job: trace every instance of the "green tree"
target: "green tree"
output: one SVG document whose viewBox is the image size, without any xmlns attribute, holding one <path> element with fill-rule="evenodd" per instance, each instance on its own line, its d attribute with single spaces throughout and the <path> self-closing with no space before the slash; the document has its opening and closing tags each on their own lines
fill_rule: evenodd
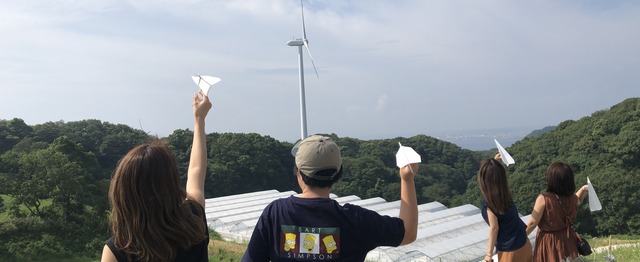
<svg viewBox="0 0 640 262">
<path fill-rule="evenodd" d="M 333 192 L 339 196 L 348 195 L 356 195 L 362 198 L 381 197 L 387 183 L 400 181 L 394 177 L 393 171 L 385 167 L 381 160 L 372 156 L 356 158 L 343 157 L 343 176 L 341 180 L 333 186 Z M 395 196 L 392 200 L 398 199 L 400 196 Z"/>
<path fill-rule="evenodd" d="M 27 153 L 2 154 L 2 162 L 15 168 L 4 169 L 9 172 L 1 174 L 2 192 L 12 198 L 10 219 L 3 222 L 0 238 L 8 242 L 0 248 L 0 254 L 10 254 L 15 258 L 37 258 L 44 255 L 61 254 L 94 254 L 97 241 L 105 238 L 106 220 L 106 200 L 104 196 L 106 189 L 90 183 L 91 174 L 99 167 L 92 153 L 83 152 L 80 146 L 64 136 L 55 140 L 48 148 Z"/>
<path fill-rule="evenodd" d="M 211 197 L 262 190 L 275 189 L 282 191 L 296 188 L 297 183 L 292 173 L 293 161 L 290 144 L 283 144 L 268 136 L 261 136 L 255 133 L 241 134 L 226 133 L 222 134 L 208 134 L 209 162 L 207 180 L 205 186 L 206 196 Z"/>
<path fill-rule="evenodd" d="M 33 129 L 25 123 L 22 119 L 15 118 L 10 120 L 0 120 L 0 154 L 1 154 L 9 150 L 21 140 L 26 137 L 30 136 L 33 131 Z"/>
</svg>

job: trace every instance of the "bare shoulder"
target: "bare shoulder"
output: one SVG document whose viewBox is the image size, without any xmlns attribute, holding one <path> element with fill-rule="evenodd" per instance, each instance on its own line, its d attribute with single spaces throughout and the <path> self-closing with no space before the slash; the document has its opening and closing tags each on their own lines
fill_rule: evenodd
<svg viewBox="0 0 640 262">
<path fill-rule="evenodd" d="M 536 199 L 534 208 L 537 207 L 544 207 L 545 205 L 545 198 L 543 194 L 539 194 L 537 198 Z"/>
<path fill-rule="evenodd" d="M 101 260 L 101 262 L 117 262 L 117 260 L 110 248 L 106 245 L 104 245 Z"/>
</svg>

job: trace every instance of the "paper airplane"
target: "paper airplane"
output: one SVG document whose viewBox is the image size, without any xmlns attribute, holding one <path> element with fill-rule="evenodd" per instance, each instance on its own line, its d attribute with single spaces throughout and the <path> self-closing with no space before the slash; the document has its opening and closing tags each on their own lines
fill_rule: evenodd
<svg viewBox="0 0 640 262">
<path fill-rule="evenodd" d="M 588 177 L 587 176 L 588 189 L 589 207 L 591 212 L 598 211 L 602 209 L 601 203 L 600 202 L 595 191 Z"/>
<path fill-rule="evenodd" d="M 194 81 L 208 97 L 208 93 L 211 86 L 221 81 L 221 79 L 217 77 L 196 74 L 196 75 L 191 76 Z"/>
<path fill-rule="evenodd" d="M 511 156 L 499 143 L 496 139 L 494 139 L 496 146 L 501 156 L 502 161 L 508 166 L 511 164 L 515 164 L 515 161 Z"/>
<path fill-rule="evenodd" d="M 421 158 L 420 156 L 415 150 L 410 147 L 403 146 L 399 143 L 398 143 L 400 147 L 397 153 L 396 154 L 396 158 L 397 166 L 400 168 L 413 163 L 421 163 Z M 413 174 L 413 170 L 410 165 L 409 167 Z"/>
</svg>

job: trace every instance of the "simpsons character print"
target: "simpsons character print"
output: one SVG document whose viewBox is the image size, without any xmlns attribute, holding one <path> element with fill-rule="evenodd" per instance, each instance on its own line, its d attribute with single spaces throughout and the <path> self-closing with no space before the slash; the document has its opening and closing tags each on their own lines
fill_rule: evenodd
<svg viewBox="0 0 640 262">
<path fill-rule="evenodd" d="M 339 258 L 340 250 L 340 229 L 336 227 L 306 227 L 287 225 L 282 225 L 280 234 L 279 253 L 280 257 L 296 259 L 321 260 L 331 260 Z"/>
</svg>

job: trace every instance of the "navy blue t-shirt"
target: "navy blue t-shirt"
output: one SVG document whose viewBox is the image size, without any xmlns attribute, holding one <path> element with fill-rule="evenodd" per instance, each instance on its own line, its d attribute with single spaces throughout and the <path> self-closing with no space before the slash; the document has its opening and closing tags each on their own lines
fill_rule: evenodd
<svg viewBox="0 0 640 262">
<path fill-rule="evenodd" d="M 513 202 L 503 214 L 498 214 L 494 212 L 498 220 L 499 230 L 495 246 L 498 251 L 513 251 L 522 247 L 528 239 L 526 233 L 526 225 L 520 218 L 517 208 Z M 488 204 L 483 200 L 483 205 L 481 210 L 482 216 L 487 224 L 489 224 L 487 213 Z"/>
<path fill-rule="evenodd" d="M 364 261 L 366 256 L 369 251 L 379 246 L 398 246 L 403 240 L 405 231 L 403 221 L 396 217 L 382 216 L 375 212 L 355 205 L 347 204 L 342 206 L 334 200 L 325 198 L 300 198 L 292 196 L 291 197 L 275 200 L 265 208 L 257 223 L 242 261 Z"/>
</svg>

